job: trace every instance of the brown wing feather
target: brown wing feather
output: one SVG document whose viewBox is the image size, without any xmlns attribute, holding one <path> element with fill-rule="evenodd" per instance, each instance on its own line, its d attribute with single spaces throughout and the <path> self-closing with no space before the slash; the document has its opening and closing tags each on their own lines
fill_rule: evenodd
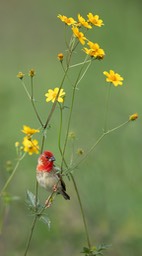
<svg viewBox="0 0 142 256">
<path fill-rule="evenodd" d="M 61 184 L 62 187 L 64 191 L 66 191 L 66 187 L 65 183 L 62 178 L 60 174 L 59 173 L 57 174 L 60 180 Z"/>
</svg>

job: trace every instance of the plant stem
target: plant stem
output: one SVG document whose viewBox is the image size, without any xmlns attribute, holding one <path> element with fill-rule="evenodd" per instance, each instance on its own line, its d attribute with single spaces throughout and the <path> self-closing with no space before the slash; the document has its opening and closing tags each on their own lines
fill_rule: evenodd
<svg viewBox="0 0 142 256">
<path fill-rule="evenodd" d="M 31 77 L 31 97 L 30 97 L 32 105 L 38 120 L 42 127 L 43 127 L 43 123 L 41 119 L 39 114 L 38 113 L 35 105 L 34 94 L 34 88 L 33 81 L 33 77 Z"/>
<path fill-rule="evenodd" d="M 36 223 L 38 219 L 43 213 L 47 207 L 47 202 L 46 205 L 40 210 L 42 211 L 37 212 L 37 210 L 35 207 L 36 211 L 36 215 L 34 217 L 32 225 L 30 231 L 29 237 L 26 248 L 24 254 L 24 256 L 26 256 L 28 252 L 32 238 Z M 55 192 L 54 190 L 50 195 L 48 199 L 48 204 L 49 204 L 51 199 L 53 196 Z M 57 184 L 58 186 L 58 183 Z"/>
<path fill-rule="evenodd" d="M 78 81 L 76 87 L 78 85 L 85 75 L 89 68 L 91 64 L 91 63 L 90 61 L 84 72 Z M 87 62 L 86 60 L 85 63 Z"/>
<path fill-rule="evenodd" d="M 90 237 L 89 239 L 89 234 L 86 221 L 84 212 L 81 200 L 77 186 L 76 182 L 71 172 L 70 175 L 70 176 L 73 183 L 74 187 L 78 200 L 82 216 L 84 227 L 87 241 L 88 247 L 91 248 Z M 66 167 L 67 169 L 68 167 L 68 166 L 63 155 L 63 154 L 60 143 L 61 136 L 62 124 L 62 110 L 60 106 L 61 117 L 60 115 L 60 125 L 59 136 L 59 140 L 58 144 L 61 155 L 64 163 Z M 62 172 L 62 169 L 61 170 Z"/>
<path fill-rule="evenodd" d="M 23 154 L 23 156 L 17 160 L 17 162 L 11 174 L 5 184 L 0 192 L 0 196 L 2 196 L 3 193 L 6 189 L 10 183 L 13 178 L 13 177 L 15 174 L 19 165 L 21 160 L 24 158 L 25 154 Z"/>
<path fill-rule="evenodd" d="M 104 124 L 104 132 L 106 132 L 108 128 L 108 118 L 109 104 L 110 94 L 111 86 L 111 82 L 108 86 L 107 91 L 106 100 L 105 105 L 106 103 L 105 109 Z"/>
<path fill-rule="evenodd" d="M 36 115 L 38 120 L 39 120 L 40 123 L 43 128 L 43 124 L 41 119 L 39 115 L 35 106 L 34 99 L 31 99 L 31 102 Z"/>
<path fill-rule="evenodd" d="M 75 83 L 73 89 L 72 97 L 71 101 L 71 105 L 70 110 L 69 117 L 68 121 L 66 134 L 65 139 L 62 156 L 61 168 L 62 170 L 63 164 L 63 160 L 67 144 L 69 130 L 72 116 L 74 102 L 75 98 L 75 94 L 76 88 L 79 82 L 81 81 L 80 77 L 80 75 L 82 79 L 83 75 L 81 76 L 82 71 L 84 67 L 84 64 L 81 68 Z M 85 65 L 85 61 L 84 59 L 84 63 Z"/>
<path fill-rule="evenodd" d="M 32 225 L 30 231 L 30 233 L 28 241 L 24 254 L 24 256 L 26 256 L 28 252 L 30 245 L 34 230 L 38 217 L 38 215 L 35 215 Z"/>
<path fill-rule="evenodd" d="M 27 95 L 30 100 L 31 100 L 31 96 L 26 87 L 25 82 L 24 84 L 23 80 L 21 80 L 22 84 Z"/>
<path fill-rule="evenodd" d="M 127 121 L 123 123 L 118 126 L 111 129 L 106 132 L 106 134 L 108 134 L 117 130 L 124 126 L 130 122 L 130 120 L 127 120 Z"/>
<path fill-rule="evenodd" d="M 87 71 L 90 65 L 90 61 L 89 64 L 82 76 L 81 75 L 84 66 L 84 64 L 80 70 L 79 74 L 74 85 L 73 90 L 71 104 L 69 116 L 67 127 L 66 135 L 65 138 L 63 150 L 61 148 L 61 140 L 62 122 L 62 109 L 60 108 L 61 115 L 60 116 L 60 122 L 59 139 L 58 143 L 59 149 L 62 157 L 61 168 L 61 172 L 62 170 L 63 164 L 64 162 L 67 168 L 67 165 L 64 157 L 67 143 L 69 130 L 70 126 L 74 103 L 75 95 L 76 88 L 79 82 L 80 82 Z M 70 175 L 70 176 L 73 183 L 74 187 L 78 200 L 82 216 L 84 226 L 87 242 L 89 248 L 91 248 L 91 244 L 87 227 L 87 225 L 83 208 L 81 200 L 77 186 L 74 178 L 71 172 Z M 86 62 L 85 60 L 83 64 L 87 63 Z"/>
<path fill-rule="evenodd" d="M 80 196 L 78 190 L 77 185 L 73 176 L 71 172 L 70 175 L 70 176 L 72 180 L 76 193 L 78 200 L 81 212 L 84 225 L 85 231 L 87 242 L 89 248 L 91 248 L 91 244 L 89 236 L 89 234 L 86 221 L 84 212 Z"/>
<path fill-rule="evenodd" d="M 62 128 L 63 116 L 61 104 L 59 104 L 60 110 L 60 123 L 59 132 L 58 141 L 58 145 L 61 155 L 62 155 L 61 141 L 61 134 Z"/>
<path fill-rule="evenodd" d="M 84 60 L 83 62 L 75 64 L 70 66 L 70 68 L 72 68 L 82 65 L 84 65 Z M 92 62 L 93 58 L 92 60 L 90 59 L 91 60 L 86 60 L 85 64 L 86 63 L 88 63 Z"/>
<path fill-rule="evenodd" d="M 73 167 L 68 170 L 70 171 L 78 167 L 80 164 L 81 163 L 85 160 L 88 156 L 97 146 L 105 136 L 121 128 L 130 122 L 130 120 L 127 120 L 127 121 L 123 123 L 118 126 L 111 129 L 105 132 L 105 130 L 101 135 L 94 144 L 93 144 L 85 155 L 76 165 L 72 166 Z"/>
</svg>

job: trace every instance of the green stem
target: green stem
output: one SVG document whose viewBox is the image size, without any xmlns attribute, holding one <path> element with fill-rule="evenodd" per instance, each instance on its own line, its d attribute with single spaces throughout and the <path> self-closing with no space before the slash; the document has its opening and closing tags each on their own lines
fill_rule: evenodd
<svg viewBox="0 0 142 256">
<path fill-rule="evenodd" d="M 70 176 L 73 183 L 74 187 L 78 200 L 82 216 L 84 226 L 87 242 L 89 248 L 91 248 L 91 245 L 88 231 L 87 226 L 87 225 L 84 212 L 81 200 L 77 186 L 77 185 L 74 178 L 72 174 L 70 172 Z M 63 155 L 62 149 L 61 146 L 61 138 L 62 122 L 62 109 L 60 105 L 60 114 L 61 112 L 60 118 L 60 122 L 59 137 L 58 144 L 61 155 L 64 163 L 66 167 L 67 169 L 68 167 L 68 166 Z M 62 172 L 62 169 L 61 170 Z"/>
<path fill-rule="evenodd" d="M 22 84 L 27 95 L 30 100 L 31 100 L 31 96 L 26 87 L 25 82 L 24 84 L 23 80 L 21 80 Z"/>
<path fill-rule="evenodd" d="M 62 128 L 63 116 L 61 104 L 59 104 L 60 110 L 60 123 L 59 132 L 58 141 L 58 145 L 61 155 L 62 155 L 61 141 L 61 134 Z"/>
<path fill-rule="evenodd" d="M 35 106 L 34 99 L 31 99 L 31 102 L 36 115 L 38 120 L 39 120 L 40 123 L 42 127 L 44 126 L 40 117 Z"/>
<path fill-rule="evenodd" d="M 82 71 L 84 67 L 84 64 L 81 68 L 75 83 L 73 89 L 71 104 L 69 116 L 67 127 L 67 129 L 65 139 L 62 156 L 61 168 L 62 170 L 63 164 L 63 159 L 64 157 L 67 144 L 69 130 L 72 116 L 74 102 L 75 98 L 75 94 L 76 88 L 78 84 L 79 81 L 80 83 L 80 78 Z M 84 63 L 85 65 L 85 60 Z"/>
<path fill-rule="evenodd" d="M 106 134 L 108 134 L 117 130 L 121 128 L 130 122 L 130 120 L 127 120 L 127 121 L 123 123 L 118 126 L 107 131 Z"/>
<path fill-rule="evenodd" d="M 130 120 L 127 120 L 127 121 L 123 123 L 118 126 L 107 131 L 105 133 L 105 130 L 102 134 L 92 146 L 85 155 L 77 164 L 73 166 L 69 169 L 68 168 L 67 172 L 72 170 L 78 167 L 88 156 L 98 145 L 105 136 L 121 128 L 130 122 Z"/>
<path fill-rule="evenodd" d="M 34 96 L 34 91 L 33 86 L 34 88 L 33 83 L 33 77 L 31 75 L 31 99 L 32 101 L 34 97 L 33 94 Z"/>
<path fill-rule="evenodd" d="M 73 89 L 72 99 L 71 104 L 69 117 L 68 121 L 67 130 L 66 134 L 65 139 L 63 150 L 61 148 L 60 142 L 61 138 L 62 122 L 62 109 L 61 112 L 60 126 L 59 139 L 59 149 L 62 157 L 61 168 L 61 172 L 62 170 L 63 164 L 64 162 L 67 168 L 67 165 L 64 157 L 67 143 L 69 130 L 71 121 L 72 114 L 74 102 L 75 96 L 75 91 L 78 84 L 81 80 L 87 71 L 90 65 L 90 62 L 89 65 L 86 70 L 83 74 L 81 77 L 81 75 L 84 65 L 82 67 L 80 70 L 80 71 L 74 86 Z M 81 212 L 84 225 L 85 231 L 88 247 L 91 248 L 91 244 L 87 227 L 87 225 L 83 208 L 81 200 L 77 186 L 74 178 L 72 174 L 70 172 L 70 176 L 72 180 L 77 196 Z M 84 64 L 86 63 L 84 60 Z"/>
<path fill-rule="evenodd" d="M 75 180 L 72 174 L 70 172 L 70 176 L 72 180 L 76 193 L 80 207 L 81 212 L 84 225 L 85 231 L 87 242 L 89 248 L 91 249 L 91 244 L 89 236 L 89 234 L 86 221 L 84 212 L 80 196 L 78 190 Z"/>
<path fill-rule="evenodd" d="M 83 62 L 75 64 L 70 66 L 70 68 L 72 68 L 82 65 L 84 65 L 84 61 Z M 92 62 L 93 59 L 89 59 L 91 60 L 87 60 L 85 63 L 89 63 Z"/>
<path fill-rule="evenodd" d="M 26 256 L 28 252 L 32 238 L 36 223 L 38 219 L 43 213 L 45 210 L 47 206 L 47 203 L 41 210 L 40 212 L 37 212 L 37 208 L 34 209 L 36 209 L 36 213 L 34 217 L 32 225 L 30 231 L 29 237 L 26 248 L 24 254 L 24 256 Z M 48 203 L 49 203 L 55 192 L 53 191 L 49 197 L 48 199 Z M 57 184 L 58 186 L 58 183 Z"/>
<path fill-rule="evenodd" d="M 43 133 L 41 145 L 40 154 L 42 154 L 44 148 L 45 138 L 46 134 L 45 136 L 45 130 L 44 128 Z"/>
<path fill-rule="evenodd" d="M 15 174 L 20 163 L 20 162 L 24 157 L 26 153 L 24 154 L 23 155 L 21 158 L 19 158 L 11 174 L 5 184 L 0 192 L 0 196 L 2 196 L 3 193 L 6 189 L 10 183 L 13 178 L 13 177 Z"/>
<path fill-rule="evenodd" d="M 81 199 L 79 193 L 76 182 L 74 178 L 72 173 L 70 173 L 70 176 L 73 183 L 74 187 L 78 200 L 82 216 L 82 218 L 84 226 L 86 237 L 87 243 L 89 248 L 91 248 L 91 244 L 89 236 L 89 234 L 86 221 L 84 212 Z M 64 163 L 66 167 L 67 169 L 68 167 L 68 166 L 64 158 L 63 159 Z M 60 152 L 62 156 L 62 151 L 60 151 Z"/>
<path fill-rule="evenodd" d="M 106 101 L 105 105 L 106 103 L 105 109 L 104 124 L 104 131 L 106 132 L 108 128 L 108 118 L 109 104 L 110 94 L 111 86 L 111 82 L 107 89 Z"/>
<path fill-rule="evenodd" d="M 33 81 L 33 77 L 31 77 L 31 97 L 30 97 L 33 108 L 35 112 L 37 118 L 42 127 L 43 127 L 43 123 L 40 117 L 40 115 L 39 115 L 35 105 L 34 94 L 34 88 Z"/>
<path fill-rule="evenodd" d="M 66 134 L 65 139 L 64 145 L 62 153 L 62 157 L 61 168 L 61 171 L 63 166 L 63 161 L 65 153 L 67 143 L 69 130 L 70 126 L 71 119 L 72 115 L 73 108 L 75 95 L 75 89 L 76 89 L 74 86 L 73 91 L 72 100 L 71 104 L 69 117 L 68 122 Z"/>
<path fill-rule="evenodd" d="M 32 225 L 30 231 L 30 233 L 28 241 L 24 254 L 24 256 L 26 256 L 28 252 L 30 245 L 34 230 L 38 217 L 38 215 L 35 215 Z"/>
<path fill-rule="evenodd" d="M 78 81 L 77 84 L 78 85 L 85 75 L 89 68 L 91 64 L 91 62 L 89 62 L 89 63 L 82 75 Z M 86 60 L 85 63 L 86 65 Z"/>
</svg>

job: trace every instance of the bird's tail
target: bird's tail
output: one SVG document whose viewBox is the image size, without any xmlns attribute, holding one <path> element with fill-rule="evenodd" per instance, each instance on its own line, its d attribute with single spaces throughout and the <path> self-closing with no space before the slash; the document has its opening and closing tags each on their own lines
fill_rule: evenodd
<svg viewBox="0 0 142 256">
<path fill-rule="evenodd" d="M 63 190 L 59 193 L 61 193 L 63 197 L 67 200 L 70 200 L 70 196 Z"/>
</svg>

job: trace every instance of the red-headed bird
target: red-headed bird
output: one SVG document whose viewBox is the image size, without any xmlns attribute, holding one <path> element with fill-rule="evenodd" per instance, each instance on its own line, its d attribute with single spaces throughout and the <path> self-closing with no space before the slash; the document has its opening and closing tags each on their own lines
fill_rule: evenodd
<svg viewBox="0 0 142 256">
<path fill-rule="evenodd" d="M 40 156 L 38 160 L 37 171 L 36 175 L 38 183 L 47 190 L 52 193 L 54 190 L 58 193 L 56 194 L 60 194 L 67 200 L 71 199 L 70 198 L 70 197 L 66 192 L 66 187 L 64 182 L 61 176 L 58 172 L 59 172 L 59 168 L 55 167 L 54 163 L 55 159 L 53 153 L 49 151 L 44 151 Z"/>
</svg>

